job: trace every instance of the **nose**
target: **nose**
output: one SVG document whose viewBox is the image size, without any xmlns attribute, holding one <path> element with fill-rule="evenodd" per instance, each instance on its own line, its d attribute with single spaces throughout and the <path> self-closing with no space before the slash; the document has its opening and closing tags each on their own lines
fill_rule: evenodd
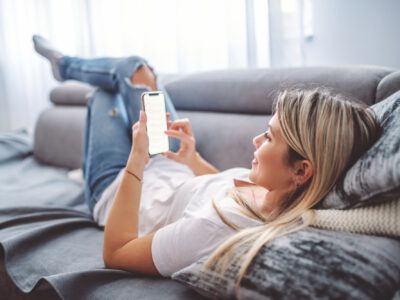
<svg viewBox="0 0 400 300">
<path fill-rule="evenodd" d="M 254 145 L 257 150 L 260 144 L 260 138 L 259 140 L 260 135 L 258 135 L 254 137 L 253 140 L 253 145 Z"/>
</svg>

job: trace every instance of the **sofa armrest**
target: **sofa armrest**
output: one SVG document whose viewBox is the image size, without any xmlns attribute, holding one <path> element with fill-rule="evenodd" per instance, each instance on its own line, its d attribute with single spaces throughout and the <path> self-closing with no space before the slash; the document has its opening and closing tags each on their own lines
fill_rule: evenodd
<svg viewBox="0 0 400 300">
<path fill-rule="evenodd" d="M 54 88 L 50 93 L 50 101 L 56 105 L 67 106 L 86 106 L 91 93 L 94 91 L 95 87 L 91 86 L 87 84 L 75 81 L 68 81 Z"/>
<path fill-rule="evenodd" d="M 36 159 L 42 163 L 72 169 L 80 168 L 82 164 L 83 150 L 82 143 L 83 139 L 86 115 L 86 107 L 80 106 L 57 106 L 46 110 L 41 113 L 36 124 L 34 135 L 34 143 L 33 152 Z"/>
<path fill-rule="evenodd" d="M 396 92 L 400 89 L 400 71 L 396 71 L 396 72 L 391 73 L 386 76 L 380 81 L 378 86 L 377 89 L 376 98 L 376 102 L 378 102 L 388 97 L 392 94 Z"/>
</svg>

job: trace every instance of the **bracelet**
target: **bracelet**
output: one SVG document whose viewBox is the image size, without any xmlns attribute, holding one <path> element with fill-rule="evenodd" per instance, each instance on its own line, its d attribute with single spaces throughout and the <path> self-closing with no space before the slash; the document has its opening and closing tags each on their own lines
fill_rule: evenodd
<svg viewBox="0 0 400 300">
<path fill-rule="evenodd" d="M 130 171 L 125 168 L 125 171 L 136 178 L 139 182 L 143 182 L 142 181 L 137 175 Z"/>
</svg>

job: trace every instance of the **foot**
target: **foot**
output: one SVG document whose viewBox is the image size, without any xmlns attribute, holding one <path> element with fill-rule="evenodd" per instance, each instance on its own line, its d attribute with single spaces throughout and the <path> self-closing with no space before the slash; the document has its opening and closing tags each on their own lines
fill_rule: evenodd
<svg viewBox="0 0 400 300">
<path fill-rule="evenodd" d="M 60 72 L 59 63 L 60 58 L 64 56 L 62 53 L 53 48 L 49 41 L 42 37 L 38 35 L 34 35 L 32 38 L 36 52 L 47 59 L 48 59 L 51 65 L 54 78 L 59 81 L 63 81 L 63 79 Z"/>
</svg>

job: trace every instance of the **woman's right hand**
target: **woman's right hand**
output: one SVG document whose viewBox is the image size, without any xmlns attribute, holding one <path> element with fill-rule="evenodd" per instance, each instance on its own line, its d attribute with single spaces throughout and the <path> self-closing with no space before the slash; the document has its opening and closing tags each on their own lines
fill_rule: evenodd
<svg viewBox="0 0 400 300">
<path fill-rule="evenodd" d="M 161 154 L 166 157 L 188 166 L 197 158 L 196 143 L 191 127 L 189 119 L 186 118 L 182 119 L 178 119 L 174 121 L 168 121 L 167 126 L 169 129 L 164 133 L 171 137 L 176 138 L 180 140 L 180 149 L 176 152 L 168 151 Z M 167 113 L 167 117 L 170 115 Z"/>
</svg>

